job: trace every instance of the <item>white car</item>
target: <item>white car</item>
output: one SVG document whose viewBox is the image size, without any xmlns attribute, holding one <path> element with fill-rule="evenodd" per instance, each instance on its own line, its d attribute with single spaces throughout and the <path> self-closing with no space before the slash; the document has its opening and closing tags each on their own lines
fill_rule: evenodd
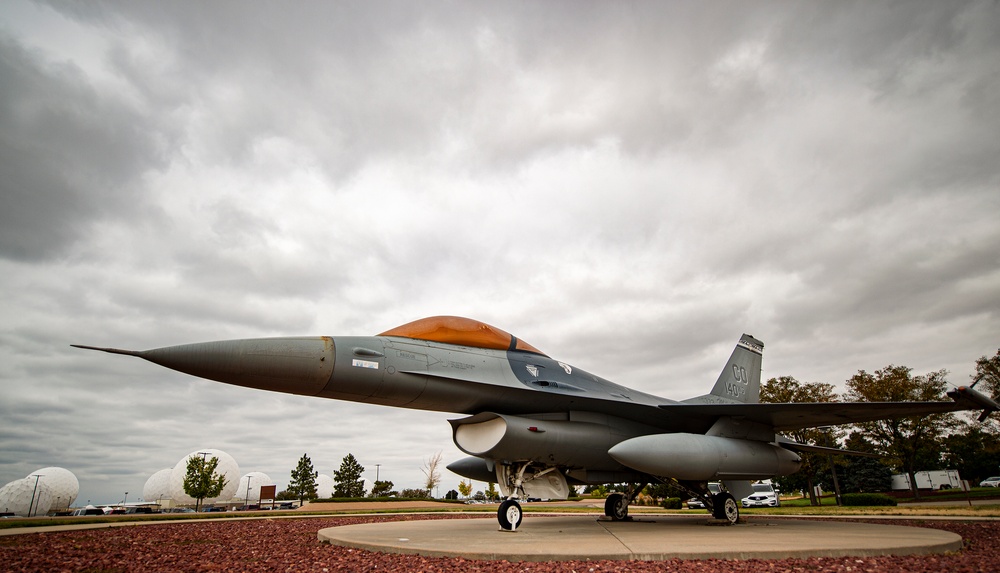
<svg viewBox="0 0 1000 573">
<path fill-rule="evenodd" d="M 981 487 L 1000 487 L 1000 476 L 993 476 L 995 477 L 990 477 L 985 480 L 981 481 L 979 485 Z"/>
<path fill-rule="evenodd" d="M 755 507 L 780 507 L 780 498 L 771 485 L 767 484 L 753 484 L 754 493 L 742 499 L 741 504 L 744 508 Z"/>
</svg>

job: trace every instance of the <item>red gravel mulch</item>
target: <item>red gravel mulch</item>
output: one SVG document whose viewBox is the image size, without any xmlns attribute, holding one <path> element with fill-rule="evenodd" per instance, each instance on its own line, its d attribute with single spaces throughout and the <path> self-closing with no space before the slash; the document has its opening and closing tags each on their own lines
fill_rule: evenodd
<svg viewBox="0 0 1000 573">
<path fill-rule="evenodd" d="M 84 572 L 88 573 L 241 571 L 246 572 L 286 572 L 381 571 L 434 572 L 456 571 L 538 572 L 555 571 L 586 573 L 629 571 L 740 572 L 848 572 L 859 573 L 896 571 L 950 573 L 1000 571 L 1000 522 L 977 522 L 893 521 L 893 525 L 915 525 L 955 532 L 963 537 L 965 548 L 956 554 L 902 557 L 855 557 L 764 560 L 711 560 L 695 561 L 673 560 L 652 562 L 622 561 L 506 562 L 384 554 L 318 543 L 317 530 L 328 527 L 388 520 L 458 518 L 462 516 L 423 516 L 380 516 L 171 523 L 67 532 L 31 534 L 0 537 L 0 572 Z"/>
</svg>

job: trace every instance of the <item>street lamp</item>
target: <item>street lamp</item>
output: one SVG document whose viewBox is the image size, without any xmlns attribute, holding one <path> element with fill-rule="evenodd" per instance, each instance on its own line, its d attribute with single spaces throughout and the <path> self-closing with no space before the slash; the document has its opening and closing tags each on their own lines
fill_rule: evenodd
<svg viewBox="0 0 1000 573">
<path fill-rule="evenodd" d="M 44 476 L 44 474 L 35 474 L 28 477 L 36 477 L 36 482 L 35 482 L 31 500 L 29 504 L 28 517 L 32 517 L 32 509 L 34 506 L 34 501 L 37 490 L 39 478 Z"/>
</svg>

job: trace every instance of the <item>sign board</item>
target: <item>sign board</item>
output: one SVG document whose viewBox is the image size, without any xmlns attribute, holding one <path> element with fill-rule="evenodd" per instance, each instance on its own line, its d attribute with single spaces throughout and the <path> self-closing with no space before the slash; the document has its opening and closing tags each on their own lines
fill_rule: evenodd
<svg viewBox="0 0 1000 573">
<path fill-rule="evenodd" d="M 270 500 L 272 510 L 274 507 L 274 502 L 276 495 L 276 485 L 268 485 L 260 487 L 260 505 L 263 506 L 264 500 Z"/>
</svg>

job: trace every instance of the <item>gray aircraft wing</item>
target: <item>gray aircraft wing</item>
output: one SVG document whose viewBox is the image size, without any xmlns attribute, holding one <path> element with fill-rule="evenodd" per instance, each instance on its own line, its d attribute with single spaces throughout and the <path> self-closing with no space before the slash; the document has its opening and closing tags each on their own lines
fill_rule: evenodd
<svg viewBox="0 0 1000 573">
<path fill-rule="evenodd" d="M 899 418 L 974 409 L 984 409 L 984 415 L 996 410 L 997 404 L 971 388 L 960 387 L 948 393 L 954 401 L 926 402 L 836 402 L 814 403 L 708 403 L 695 404 L 685 403 L 665 404 L 658 406 L 664 413 L 681 418 L 710 418 L 732 417 L 769 426 L 780 432 L 820 426 L 860 423 L 890 418 Z"/>
</svg>

